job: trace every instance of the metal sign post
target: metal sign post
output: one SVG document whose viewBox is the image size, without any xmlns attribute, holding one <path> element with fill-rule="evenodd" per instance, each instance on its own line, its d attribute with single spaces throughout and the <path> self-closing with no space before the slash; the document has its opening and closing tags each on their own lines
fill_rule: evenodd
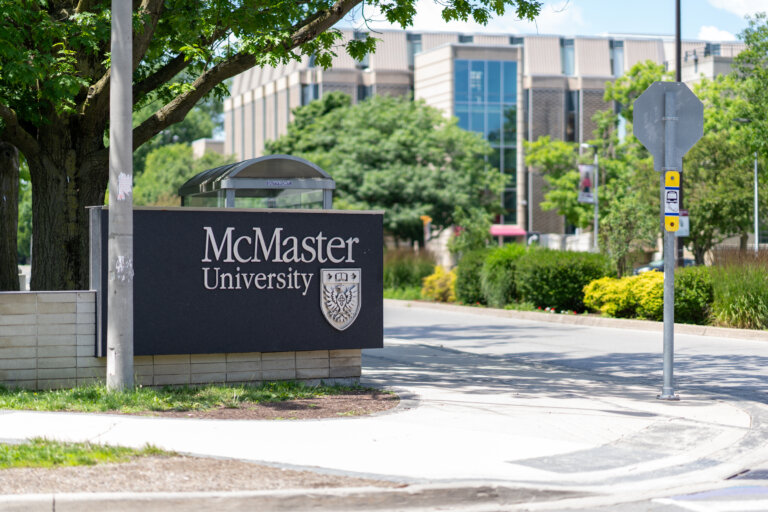
<svg viewBox="0 0 768 512">
<path fill-rule="evenodd" d="M 661 227 L 664 234 L 663 351 L 663 384 L 662 391 L 658 398 L 666 400 L 678 400 L 679 396 L 674 393 L 673 369 L 674 347 L 674 278 L 675 256 L 675 232 L 680 228 L 680 210 L 682 206 L 680 198 L 682 158 L 703 134 L 703 105 L 685 84 L 677 82 L 655 82 L 634 102 L 634 133 L 653 156 L 655 169 L 661 172 L 660 181 L 661 203 Z"/>
</svg>

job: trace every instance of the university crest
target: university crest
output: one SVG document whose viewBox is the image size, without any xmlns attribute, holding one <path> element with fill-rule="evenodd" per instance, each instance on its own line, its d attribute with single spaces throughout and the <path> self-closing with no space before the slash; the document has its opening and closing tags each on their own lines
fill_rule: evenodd
<svg viewBox="0 0 768 512">
<path fill-rule="evenodd" d="M 321 309 L 327 321 L 335 328 L 339 330 L 345 330 L 356 320 L 361 307 L 361 269 L 334 269 L 321 269 Z"/>
</svg>

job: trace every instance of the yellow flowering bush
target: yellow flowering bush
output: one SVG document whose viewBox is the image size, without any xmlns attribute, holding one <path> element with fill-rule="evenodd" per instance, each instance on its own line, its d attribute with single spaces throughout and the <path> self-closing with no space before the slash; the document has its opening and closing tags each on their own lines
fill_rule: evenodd
<svg viewBox="0 0 768 512">
<path fill-rule="evenodd" d="M 436 266 L 434 273 L 424 278 L 421 293 L 422 297 L 426 299 L 442 302 L 455 302 L 456 298 L 456 274 L 455 269 L 448 272 L 441 266 Z"/>
</svg>

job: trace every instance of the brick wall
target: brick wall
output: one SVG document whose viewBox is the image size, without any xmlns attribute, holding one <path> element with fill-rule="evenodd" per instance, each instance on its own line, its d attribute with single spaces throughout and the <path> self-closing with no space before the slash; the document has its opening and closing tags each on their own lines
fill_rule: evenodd
<svg viewBox="0 0 768 512">
<path fill-rule="evenodd" d="M 0 292 L 0 385 L 35 389 L 62 388 L 97 381 L 104 381 L 106 374 L 106 358 L 95 358 L 95 292 Z M 137 356 L 134 360 L 134 370 L 137 384 L 152 386 L 215 383 L 257 383 L 264 380 L 298 380 L 316 383 L 322 380 L 328 382 L 356 382 L 361 374 L 361 349 L 266 353 L 192 354 L 148 356 Z"/>
</svg>

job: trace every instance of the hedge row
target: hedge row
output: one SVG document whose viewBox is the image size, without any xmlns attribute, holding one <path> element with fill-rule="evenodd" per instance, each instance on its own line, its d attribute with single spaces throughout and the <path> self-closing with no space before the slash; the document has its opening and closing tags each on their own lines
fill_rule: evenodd
<svg viewBox="0 0 768 512">
<path fill-rule="evenodd" d="M 500 307 L 516 302 L 527 302 L 539 307 L 551 307 L 562 310 L 584 311 L 583 288 L 591 281 L 611 274 L 611 264 L 603 255 L 579 252 L 558 251 L 534 247 L 528 249 L 521 245 L 511 244 L 495 248 L 468 253 L 462 257 L 458 264 L 456 282 L 456 296 L 459 301 L 470 304 L 480 303 Z"/>
</svg>

